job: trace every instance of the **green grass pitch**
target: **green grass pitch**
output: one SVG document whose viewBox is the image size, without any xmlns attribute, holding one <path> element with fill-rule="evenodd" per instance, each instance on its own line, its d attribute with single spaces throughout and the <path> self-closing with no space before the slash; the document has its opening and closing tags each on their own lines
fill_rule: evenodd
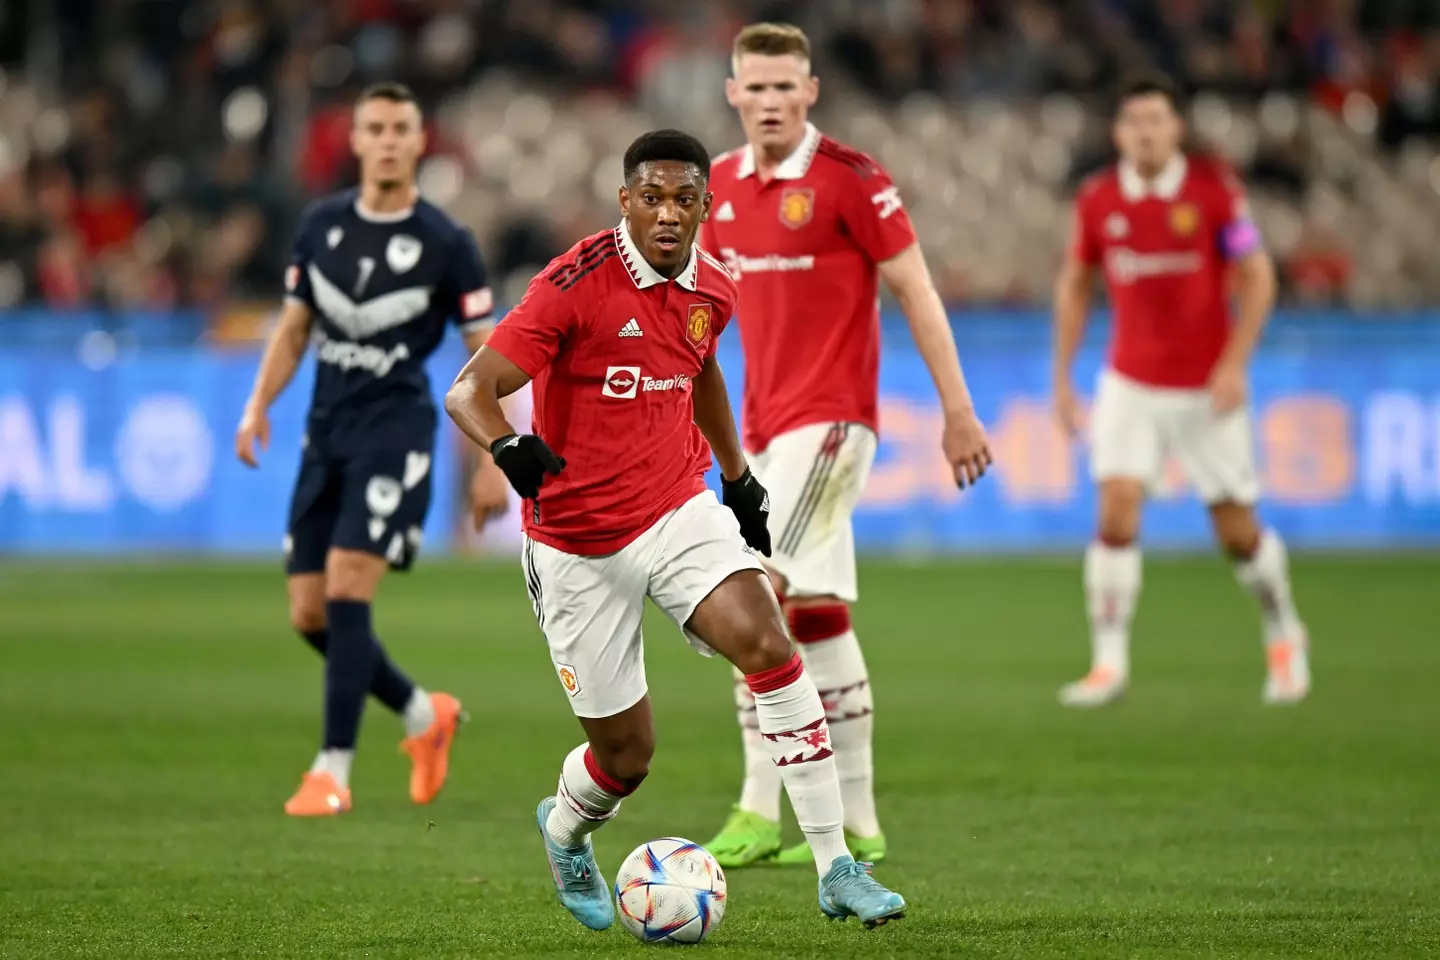
<svg viewBox="0 0 1440 960">
<path fill-rule="evenodd" d="M 727 917 L 701 954 L 743 957 L 1415 957 L 1440 955 L 1440 557 L 1296 560 L 1297 595 L 1313 631 L 1317 691 L 1298 709 L 1261 707 L 1262 663 L 1254 611 L 1219 560 L 1153 560 L 1136 626 L 1133 690 L 1123 704 L 1094 714 L 1062 711 L 1054 691 L 1086 665 L 1078 560 L 865 566 L 856 617 L 876 687 L 880 807 L 894 853 L 879 875 L 910 899 L 909 918 L 875 932 L 822 919 L 810 870 L 731 871 Z M 580 736 L 532 620 L 518 566 L 431 562 L 384 584 L 376 621 L 393 654 L 423 685 L 461 695 L 473 718 L 457 741 L 449 787 L 428 809 L 408 804 L 398 722 L 371 702 L 354 771 L 355 812 L 336 821 L 290 821 L 280 810 L 318 742 L 321 674 L 317 658 L 288 632 L 279 565 L 0 565 L 0 956 L 600 957 L 649 951 L 617 927 L 595 934 L 575 925 L 557 904 L 531 816 Z M 595 841 L 607 876 L 636 844 L 659 835 L 707 840 L 737 794 L 740 760 L 727 667 L 695 656 L 660 616 L 647 634 L 660 743 L 649 781 Z"/>
</svg>

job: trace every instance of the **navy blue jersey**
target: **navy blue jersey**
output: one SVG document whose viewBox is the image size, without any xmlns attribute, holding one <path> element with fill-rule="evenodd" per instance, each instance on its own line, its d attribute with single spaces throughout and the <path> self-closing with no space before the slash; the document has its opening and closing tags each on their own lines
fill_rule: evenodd
<svg viewBox="0 0 1440 960">
<path fill-rule="evenodd" d="M 433 432 L 436 416 L 424 363 L 442 341 L 447 320 L 466 333 L 492 321 L 493 299 L 474 237 L 437 207 L 421 199 L 410 212 L 388 218 L 365 213 L 357 206 L 358 190 L 335 193 L 310 205 L 301 219 L 285 280 L 287 295 L 304 303 L 315 313 L 313 332 L 318 361 L 309 424 L 312 442 L 323 438 L 336 450 L 395 441 L 414 443 L 416 430 Z"/>
</svg>

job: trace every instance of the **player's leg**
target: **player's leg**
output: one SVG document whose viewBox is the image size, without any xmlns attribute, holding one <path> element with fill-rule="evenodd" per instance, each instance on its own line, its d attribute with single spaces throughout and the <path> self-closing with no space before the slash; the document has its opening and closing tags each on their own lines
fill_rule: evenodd
<svg viewBox="0 0 1440 960">
<path fill-rule="evenodd" d="M 649 595 L 701 650 L 718 652 L 742 672 L 755 700 L 757 722 L 801 828 L 808 839 L 819 875 L 821 908 L 834 918 L 856 915 L 870 925 L 903 915 L 904 899 L 880 886 L 846 849 L 843 830 L 843 807 L 830 733 L 820 695 L 793 646 L 773 591 L 754 555 L 743 544 L 735 518 L 707 492 L 688 502 L 658 526 L 663 562 L 650 572 Z"/>
<path fill-rule="evenodd" d="M 596 862 L 590 835 L 617 814 L 622 802 L 645 780 L 654 748 L 654 734 L 643 661 L 642 623 L 647 557 L 653 550 L 653 537 L 646 534 L 617 553 L 603 557 L 577 557 L 525 538 L 521 550 L 527 590 L 563 689 L 587 736 L 564 760 L 556 793 L 542 799 L 535 813 L 559 899 L 576 920 L 593 929 L 606 929 L 614 920 L 612 893 Z"/>
<path fill-rule="evenodd" d="M 1182 418 L 1175 445 L 1178 458 L 1210 513 L 1217 540 L 1234 564 L 1237 581 L 1259 602 L 1268 674 L 1262 696 L 1266 703 L 1283 704 L 1299 702 L 1308 694 L 1311 685 L 1307 631 L 1294 602 L 1289 574 L 1287 550 L 1277 531 L 1261 526 L 1254 508 L 1261 491 L 1253 457 L 1253 442 L 1249 411 L 1245 408 L 1217 418 L 1207 402 L 1200 400 Z"/>
<path fill-rule="evenodd" d="M 873 702 L 866 662 L 851 624 L 849 606 L 858 596 L 851 516 L 861 494 L 875 454 L 876 437 L 859 424 L 824 423 L 811 425 L 777 437 L 752 465 L 771 495 L 771 524 L 775 545 L 767 569 L 805 663 L 826 704 L 842 785 L 847 837 L 855 857 L 879 862 L 887 851 L 876 813 L 873 780 Z M 738 672 L 735 678 L 737 711 L 745 734 L 745 779 L 739 803 L 709 848 L 725 867 L 739 867 L 775 856 L 779 863 L 806 864 L 812 856 L 804 843 L 779 852 L 779 777 L 754 722 L 753 699 Z"/>
<path fill-rule="evenodd" d="M 787 622 L 806 667 L 820 691 L 832 737 L 841 784 L 847 845 L 856 859 L 878 862 L 886 857 L 887 845 L 879 824 L 874 793 L 873 756 L 874 705 L 868 668 L 851 621 L 850 606 L 859 597 L 852 519 L 873 462 L 876 446 L 875 433 L 859 424 L 822 424 L 777 439 L 777 462 L 795 464 L 802 458 L 790 455 L 790 436 L 798 440 L 803 462 L 812 463 L 814 475 L 797 509 L 774 521 L 779 537 L 770 563 L 783 582 Z M 777 863 L 803 866 L 811 860 L 810 852 L 803 843 L 779 853 Z"/>
<path fill-rule="evenodd" d="M 323 658 L 327 655 L 329 641 L 326 618 L 325 576 L 323 572 L 294 574 L 289 577 L 287 587 L 292 628 Z M 377 659 L 370 685 L 370 694 L 397 715 L 405 716 L 408 708 L 413 715 L 419 703 L 415 699 L 416 686 L 389 658 L 382 649 Z"/>
<path fill-rule="evenodd" d="M 413 562 L 430 497 L 428 451 L 378 450 L 344 463 L 340 500 L 325 564 L 325 600 L 327 643 L 325 735 L 312 775 L 325 775 L 345 789 L 367 692 L 373 691 L 401 716 L 406 735 L 401 745 L 413 762 L 408 792 L 415 803 L 428 803 L 438 794 L 448 776 L 449 751 L 463 714 L 460 703 L 450 694 L 429 692 L 412 683 L 391 661 L 373 629 L 372 600 L 388 569 L 407 570 Z"/>
<path fill-rule="evenodd" d="M 1122 695 L 1128 684 L 1129 668 L 1130 627 L 1142 584 L 1142 561 L 1138 538 L 1146 492 L 1161 467 L 1162 445 L 1154 404 L 1144 389 L 1107 372 L 1101 376 L 1092 416 L 1091 439 L 1091 468 L 1098 487 L 1099 506 L 1096 536 L 1085 552 L 1083 578 L 1091 642 L 1091 666 L 1082 679 L 1062 688 L 1058 697 L 1065 706 L 1090 707 L 1108 704 Z"/>
</svg>

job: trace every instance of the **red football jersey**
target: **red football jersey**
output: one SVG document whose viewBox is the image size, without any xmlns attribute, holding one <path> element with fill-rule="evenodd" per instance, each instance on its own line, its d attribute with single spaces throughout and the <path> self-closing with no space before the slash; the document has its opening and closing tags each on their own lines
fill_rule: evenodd
<svg viewBox="0 0 1440 960">
<path fill-rule="evenodd" d="M 1084 183 L 1077 201 L 1072 252 L 1082 264 L 1103 268 L 1114 309 L 1114 325 L 1109 362 L 1118 373 L 1146 385 L 1174 388 L 1203 388 L 1227 342 L 1231 323 L 1228 283 L 1228 264 L 1261 248 L 1259 233 L 1251 219 L 1243 187 L 1226 166 L 1206 158 L 1179 156 L 1150 184 L 1123 163 L 1094 175 Z"/>
<path fill-rule="evenodd" d="M 546 478 L 538 499 L 524 505 L 524 527 L 529 537 L 568 553 L 594 556 L 620 550 L 665 514 L 704 490 L 711 452 L 693 423 L 692 380 L 714 353 L 717 339 L 733 312 L 738 292 L 727 270 L 697 246 L 681 275 L 668 282 L 644 260 L 623 224 L 579 242 L 533 279 L 520 303 L 504 317 L 486 343 L 533 378 L 532 430 L 568 462 L 560 475 Z"/>
<path fill-rule="evenodd" d="M 892 179 L 869 157 L 829 139 L 810 125 L 797 152 L 781 163 L 769 182 L 760 182 L 749 146 L 721 155 L 712 165 L 710 184 L 715 200 L 702 236 L 705 248 L 721 258 L 738 282 L 741 293 L 738 320 L 745 357 L 743 436 L 747 450 L 761 452 L 776 435 L 814 423 L 834 421 L 856 422 L 877 428 L 879 346 L 878 263 L 892 258 L 916 241 L 913 227 Z"/>
</svg>

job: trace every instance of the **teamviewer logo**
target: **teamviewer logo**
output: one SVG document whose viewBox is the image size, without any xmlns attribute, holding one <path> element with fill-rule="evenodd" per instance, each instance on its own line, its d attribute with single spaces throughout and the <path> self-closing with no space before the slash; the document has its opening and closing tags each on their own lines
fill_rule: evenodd
<svg viewBox="0 0 1440 960">
<path fill-rule="evenodd" d="M 606 370 L 605 380 L 602 390 L 604 396 L 620 399 L 631 399 L 636 396 L 640 378 L 640 368 L 635 366 L 611 366 Z"/>
</svg>

